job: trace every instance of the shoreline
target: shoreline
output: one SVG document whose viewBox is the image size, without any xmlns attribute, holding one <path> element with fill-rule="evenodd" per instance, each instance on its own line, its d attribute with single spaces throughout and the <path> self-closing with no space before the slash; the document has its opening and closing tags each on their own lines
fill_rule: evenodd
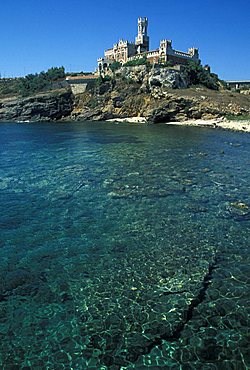
<svg viewBox="0 0 250 370">
<path fill-rule="evenodd" d="M 185 126 L 200 127 L 217 128 L 234 131 L 245 132 L 250 133 L 250 120 L 242 120 L 237 121 L 227 120 L 223 118 L 216 118 L 218 119 L 202 120 L 202 119 L 182 121 L 168 122 L 164 123 L 167 125 Z M 121 123 L 125 122 L 126 123 L 147 123 L 146 117 L 127 117 L 125 118 L 118 118 L 105 120 L 108 122 Z"/>
<path fill-rule="evenodd" d="M 203 120 L 202 119 L 196 120 L 191 120 L 180 122 L 169 122 L 165 124 L 170 125 L 190 126 L 194 127 L 207 127 L 217 129 L 221 129 L 234 131 L 245 132 L 250 133 L 250 122 L 249 120 L 235 121 L 223 119 L 217 118 L 219 119 Z"/>
</svg>

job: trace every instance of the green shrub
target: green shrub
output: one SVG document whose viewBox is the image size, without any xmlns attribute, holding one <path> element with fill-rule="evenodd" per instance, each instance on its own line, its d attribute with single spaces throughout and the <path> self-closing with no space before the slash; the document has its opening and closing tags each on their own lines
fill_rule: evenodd
<svg viewBox="0 0 250 370">
<path fill-rule="evenodd" d="M 0 95 L 15 95 L 19 93 L 19 85 L 20 79 L 16 78 L 12 78 L 14 79 L 0 79 Z"/>
<path fill-rule="evenodd" d="M 129 84 L 132 85 L 136 82 L 131 78 L 129 77 L 124 80 Z"/>
<path fill-rule="evenodd" d="M 188 64 L 184 66 L 184 72 L 186 75 L 189 81 L 189 85 L 202 85 L 210 89 L 217 90 L 219 89 L 219 80 L 217 75 L 212 73 L 211 73 L 207 70 L 200 64 L 193 62 L 189 62 Z"/>
<path fill-rule="evenodd" d="M 236 115 L 228 114 L 230 115 L 226 115 L 226 119 L 236 121 L 243 121 L 245 120 L 250 121 L 250 115 Z"/>
<path fill-rule="evenodd" d="M 120 62 L 116 61 L 116 62 L 111 63 L 109 67 L 110 68 L 112 72 L 114 72 L 119 69 L 122 65 Z"/>
<path fill-rule="evenodd" d="M 111 82 L 112 80 L 112 79 L 109 75 L 105 75 L 104 77 L 100 75 L 96 80 L 95 82 L 95 86 L 97 86 L 97 87 L 105 83 L 106 82 Z"/>
<path fill-rule="evenodd" d="M 132 66 L 147 65 L 149 64 L 149 61 L 147 59 L 146 55 L 142 57 L 143 58 L 135 59 L 127 62 L 122 66 Z"/>
<path fill-rule="evenodd" d="M 111 77 L 109 75 L 105 75 L 102 79 L 102 82 L 106 82 L 111 81 Z"/>
<path fill-rule="evenodd" d="M 222 88 L 228 90 L 230 90 L 227 84 L 224 80 L 219 79 L 218 81 L 220 85 L 221 83 Z"/>
<path fill-rule="evenodd" d="M 174 67 L 174 65 L 175 65 L 173 61 L 167 61 L 163 63 L 160 64 L 164 67 Z"/>
<path fill-rule="evenodd" d="M 88 106 L 89 108 L 94 109 L 98 106 L 98 100 L 94 98 L 92 98 L 89 103 Z"/>
</svg>

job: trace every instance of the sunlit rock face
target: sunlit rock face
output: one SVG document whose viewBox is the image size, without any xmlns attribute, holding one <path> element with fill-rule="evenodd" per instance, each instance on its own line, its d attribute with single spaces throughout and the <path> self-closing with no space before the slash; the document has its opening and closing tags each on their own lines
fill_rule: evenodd
<svg viewBox="0 0 250 370">
<path fill-rule="evenodd" d="M 185 79 L 184 74 L 183 76 L 180 72 L 173 69 L 153 69 L 149 75 L 148 82 L 150 88 L 152 89 L 152 87 L 157 86 L 167 89 L 186 88 L 188 87 L 188 83 Z"/>
</svg>

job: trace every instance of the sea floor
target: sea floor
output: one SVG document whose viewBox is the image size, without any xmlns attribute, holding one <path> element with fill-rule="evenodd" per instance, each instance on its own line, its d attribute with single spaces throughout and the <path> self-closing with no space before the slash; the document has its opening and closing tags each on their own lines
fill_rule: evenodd
<svg viewBox="0 0 250 370">
<path fill-rule="evenodd" d="M 250 135 L 202 128 L 136 124 L 91 123 L 37 124 L 0 124 L 0 368 L 4 370 L 21 369 L 112 369 L 238 369 L 249 369 L 249 291 L 250 201 L 249 193 L 250 171 Z"/>
</svg>

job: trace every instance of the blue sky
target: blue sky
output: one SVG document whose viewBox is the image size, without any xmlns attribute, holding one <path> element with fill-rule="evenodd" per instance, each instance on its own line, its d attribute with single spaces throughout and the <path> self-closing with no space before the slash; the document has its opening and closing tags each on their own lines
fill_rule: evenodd
<svg viewBox="0 0 250 370">
<path fill-rule="evenodd" d="M 199 47 L 202 63 L 211 65 L 213 72 L 218 73 L 222 79 L 250 79 L 250 0 L 154 0 L 128 0 L 122 1 L 116 0 L 96 1 L 74 0 L 2 0 L 0 4 L 0 73 L 2 77 L 19 76 L 48 69 L 52 66 L 65 66 L 67 71 L 92 71 L 96 66 L 96 59 L 103 55 L 103 50 L 110 47 L 121 38 L 133 41 L 137 31 L 137 17 L 142 16 L 148 16 L 149 23 L 150 49 L 158 48 L 160 39 L 173 39 L 173 48 L 184 51 L 193 46 Z"/>
</svg>

